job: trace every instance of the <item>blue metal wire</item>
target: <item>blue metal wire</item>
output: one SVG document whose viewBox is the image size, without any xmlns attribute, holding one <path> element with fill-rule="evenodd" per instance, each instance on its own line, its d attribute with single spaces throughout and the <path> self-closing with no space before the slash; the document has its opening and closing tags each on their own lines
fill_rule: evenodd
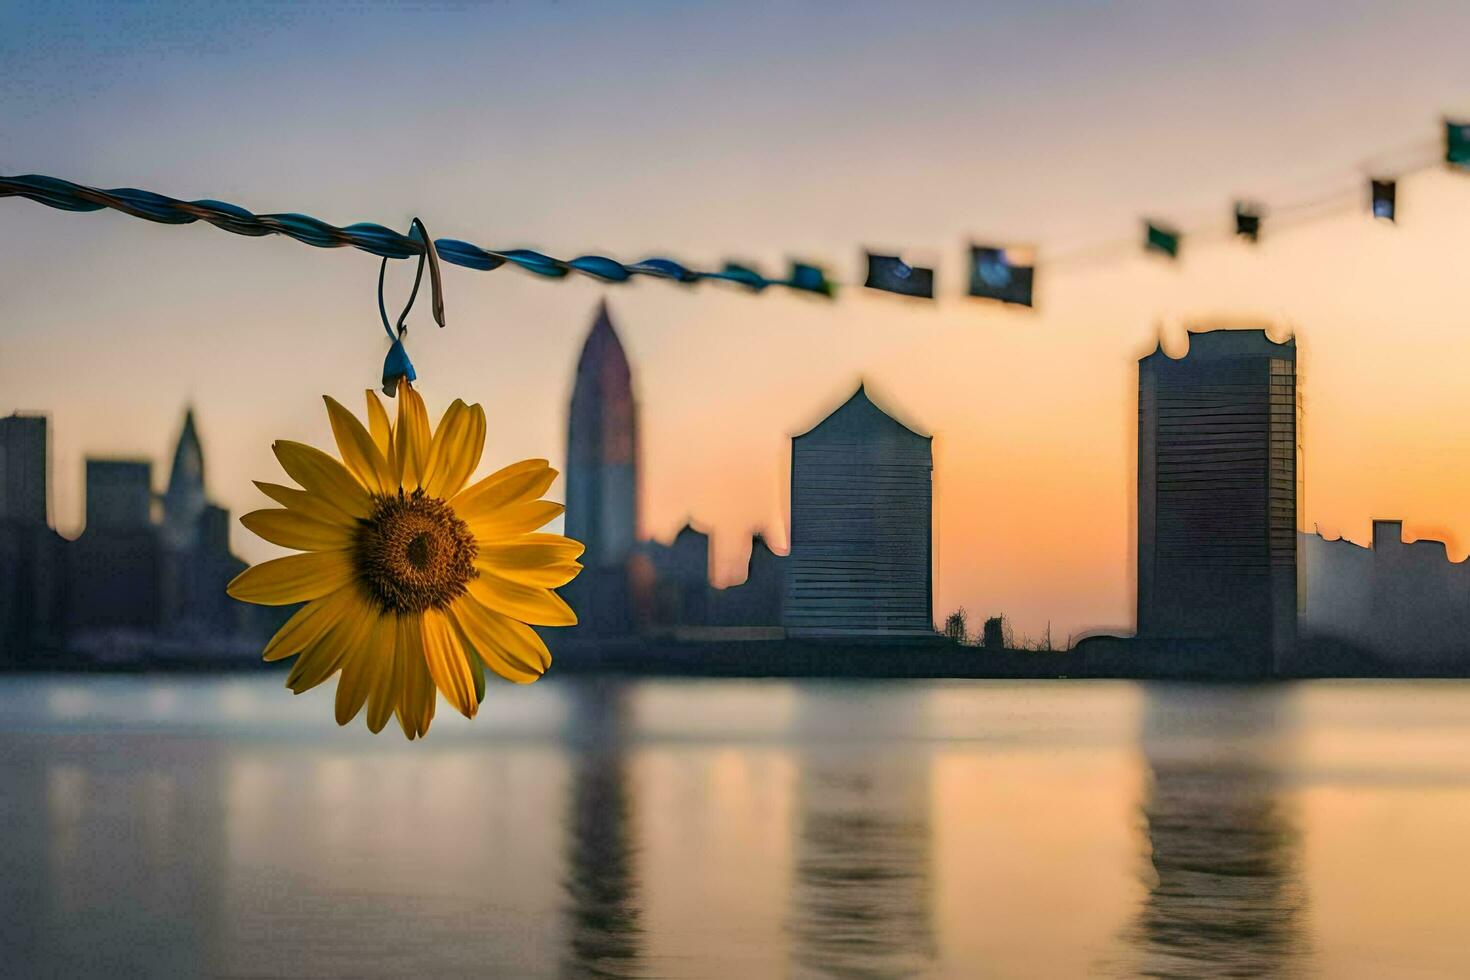
<svg viewBox="0 0 1470 980">
<path fill-rule="evenodd" d="M 133 188 L 98 189 L 43 175 L 0 176 L 0 197 L 20 196 L 57 209 L 84 212 L 109 208 L 146 220 L 171 224 L 187 224 L 202 220 L 230 233 L 251 236 L 279 234 L 319 248 L 352 247 L 389 259 L 407 259 L 423 254 L 424 242 L 376 223 L 362 222 L 339 228 L 306 214 L 292 213 L 257 215 L 235 205 L 213 200 L 184 201 Z M 433 245 L 443 262 L 487 272 L 508 264 L 547 278 L 561 278 L 575 272 L 607 282 L 623 282 L 637 275 L 691 284 L 707 280 L 732 282 L 757 292 L 771 285 L 826 296 L 832 295 L 833 286 L 819 267 L 794 263 L 787 279 L 770 279 L 747 267 L 728 262 L 720 272 L 695 271 L 669 259 L 653 257 L 628 265 L 603 256 L 585 255 L 564 261 L 529 249 L 489 250 L 461 240 L 437 239 Z"/>
</svg>

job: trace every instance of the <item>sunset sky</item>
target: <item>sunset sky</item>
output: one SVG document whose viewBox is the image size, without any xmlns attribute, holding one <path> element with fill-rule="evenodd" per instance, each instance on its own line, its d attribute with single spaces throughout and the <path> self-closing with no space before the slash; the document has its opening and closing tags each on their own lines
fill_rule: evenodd
<svg viewBox="0 0 1470 980">
<path fill-rule="evenodd" d="M 876 399 L 936 436 L 936 610 L 1011 615 L 1018 635 L 1131 625 L 1136 359 L 1157 342 L 1182 355 L 1187 327 L 1255 325 L 1298 337 L 1305 404 L 1305 525 L 1366 542 L 1372 517 L 1403 518 L 1411 535 L 1446 537 L 1457 560 L 1470 548 L 1470 312 L 1466 299 L 1470 176 L 1434 169 L 1399 185 L 1400 224 L 1388 227 L 1351 207 L 1319 222 L 1273 231 L 1268 212 L 1261 244 L 1186 242 L 1178 264 L 1127 249 L 1111 258 L 1048 269 L 1047 256 L 1140 237 L 1141 217 L 1224 228 L 1237 197 L 1275 205 L 1364 191 L 1367 176 L 1436 143 L 1443 114 L 1470 113 L 1470 5 L 1447 3 L 1033 3 L 493 4 L 174 6 L 10 4 L 0 9 L 0 170 L 233 202 L 257 212 L 302 211 L 339 224 L 369 219 L 403 229 L 418 214 L 433 235 L 567 256 L 595 251 L 631 261 L 658 253 L 701 266 L 746 259 L 775 275 L 790 256 L 824 263 L 839 282 L 861 282 L 861 249 L 894 250 L 937 269 L 939 301 L 929 304 L 848 287 L 834 300 L 644 280 L 620 286 L 446 267 L 447 330 L 434 329 L 421 306 L 408 341 L 432 413 L 456 397 L 483 402 L 491 422 L 485 469 L 528 456 L 562 460 L 574 358 L 600 299 L 606 297 L 632 361 L 643 415 L 644 533 L 666 539 L 688 518 L 713 533 L 717 582 L 737 577 L 755 528 L 784 544 L 789 441 L 866 379 Z M 321 394 L 358 404 L 383 362 L 373 256 L 103 214 L 72 214 L 0 199 L 0 411 L 43 410 L 53 418 L 53 519 L 67 535 L 81 531 L 84 455 L 150 455 L 160 489 L 185 404 L 196 406 L 212 496 L 238 514 L 267 504 L 249 481 L 281 477 L 268 445 L 277 437 L 331 445 Z M 969 241 L 1036 244 L 1042 253 L 1035 313 L 962 297 Z M 236 527 L 235 550 L 252 561 L 275 551 Z M 404 296 L 413 268 L 396 264 L 389 298 Z"/>
</svg>

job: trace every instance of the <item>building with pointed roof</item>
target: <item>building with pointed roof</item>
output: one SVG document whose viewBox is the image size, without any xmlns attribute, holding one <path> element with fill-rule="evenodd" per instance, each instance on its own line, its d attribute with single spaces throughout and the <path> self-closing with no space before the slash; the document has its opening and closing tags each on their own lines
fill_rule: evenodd
<svg viewBox="0 0 1470 980">
<path fill-rule="evenodd" d="M 566 473 L 566 534 L 584 544 L 583 571 L 565 591 L 585 631 L 603 634 L 626 634 L 633 624 L 628 564 L 639 536 L 638 415 L 629 360 L 614 327 L 606 301 L 601 302 L 579 356 L 569 412 Z"/>
<path fill-rule="evenodd" d="M 198 543 L 200 524 L 208 502 L 206 498 L 204 456 L 192 406 L 187 409 L 174 454 L 168 484 L 162 497 L 163 507 L 163 531 L 166 542 L 173 548 L 182 549 L 192 548 Z"/>
<path fill-rule="evenodd" d="M 792 438 L 790 545 L 782 617 L 788 635 L 794 638 L 862 638 L 875 640 L 932 637 L 932 437 L 907 426 L 875 404 L 862 384 L 850 398 L 815 426 Z"/>
</svg>

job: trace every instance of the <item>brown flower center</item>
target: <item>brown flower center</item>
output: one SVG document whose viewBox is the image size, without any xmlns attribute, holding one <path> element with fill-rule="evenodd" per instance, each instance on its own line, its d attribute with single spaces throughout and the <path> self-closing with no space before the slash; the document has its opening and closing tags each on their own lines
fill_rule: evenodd
<svg viewBox="0 0 1470 980">
<path fill-rule="evenodd" d="M 426 496 L 421 489 L 406 495 L 401 489 L 396 496 L 377 497 L 372 515 L 360 523 L 353 555 L 359 576 L 369 594 L 386 612 L 415 613 L 430 608 L 444 608 L 465 592 L 467 583 L 477 575 L 473 563 L 478 551 L 471 529 L 440 499 Z"/>
</svg>

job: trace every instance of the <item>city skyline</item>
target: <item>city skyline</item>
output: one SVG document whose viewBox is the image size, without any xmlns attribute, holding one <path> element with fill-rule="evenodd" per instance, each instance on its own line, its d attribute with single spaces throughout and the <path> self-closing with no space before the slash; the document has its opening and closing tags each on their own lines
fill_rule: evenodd
<svg viewBox="0 0 1470 980">
<path fill-rule="evenodd" d="M 1047 272 L 1048 255 L 1136 234 L 1138 217 L 1226 224 L 1237 196 L 1277 200 L 1358 188 L 1383 148 L 1434 139 L 1438 116 L 1468 109 L 1456 63 L 1470 15 L 1461 5 L 1418 5 L 1415 18 L 1366 6 L 1243 3 L 1204 12 L 1154 4 L 1052 17 L 1046 4 L 934 9 L 915 19 L 888 5 L 856 6 L 840 19 L 789 5 L 750 5 L 738 27 L 695 7 L 674 23 L 656 11 L 456 10 L 435 18 L 330 8 L 232 12 L 228 51 L 209 41 L 220 6 L 150 22 L 145 42 L 117 48 L 138 14 L 110 8 L 48 19 L 20 7 L 0 13 L 0 49 L 28 83 L 0 93 L 4 169 L 229 200 L 261 211 L 301 209 L 335 221 L 425 219 L 433 235 L 634 258 L 660 251 L 701 265 L 740 255 L 772 273 L 793 256 L 824 262 L 838 280 L 858 279 L 863 247 L 935 267 L 940 297 L 934 305 L 848 288 L 834 301 L 644 281 L 624 287 L 447 269 L 448 329 L 411 316 L 409 347 L 432 405 L 463 395 L 485 403 L 491 427 L 486 466 L 537 456 L 561 468 L 569 376 L 589 308 L 609 297 L 641 374 L 647 534 L 667 541 L 689 517 L 712 532 L 716 581 L 737 578 L 750 532 L 763 527 L 778 548 L 788 475 L 784 439 L 863 379 L 936 436 L 936 609 L 1008 614 L 1021 635 L 1123 626 L 1132 620 L 1133 361 L 1157 344 L 1179 356 L 1185 326 L 1249 322 L 1302 340 L 1307 526 L 1366 542 L 1374 515 L 1405 515 L 1407 536 L 1444 538 L 1457 559 L 1470 541 L 1470 428 L 1456 367 L 1470 352 L 1460 307 L 1458 245 L 1470 178 L 1437 170 L 1402 181 L 1396 227 L 1371 221 L 1364 204 L 1318 224 L 1284 230 L 1266 213 L 1260 244 L 1188 242 L 1178 263 L 1142 255 Z M 164 458 L 178 404 L 193 399 L 216 446 L 210 485 L 235 513 L 261 506 L 251 480 L 274 471 L 270 439 L 328 440 L 319 394 L 350 398 L 374 383 L 384 350 L 373 297 L 376 263 L 362 255 L 8 202 L 0 262 L 7 326 L 0 350 L 1 411 L 44 407 L 56 422 L 54 517 L 66 534 L 80 528 L 82 457 L 101 452 Z M 960 299 L 970 241 L 1039 245 L 1036 311 Z M 386 84 L 366 54 L 436 64 L 436 72 Z M 486 80 L 548 71 L 563 81 L 504 97 Z M 273 134 L 269 149 L 245 155 L 221 117 Z M 250 561 L 276 554 L 236 530 L 231 544 Z M 1356 85 L 1365 63 L 1394 76 L 1393 86 Z M 390 295 L 406 294 L 411 268 L 389 269 Z M 672 30 L 691 58 L 662 57 Z"/>
</svg>

